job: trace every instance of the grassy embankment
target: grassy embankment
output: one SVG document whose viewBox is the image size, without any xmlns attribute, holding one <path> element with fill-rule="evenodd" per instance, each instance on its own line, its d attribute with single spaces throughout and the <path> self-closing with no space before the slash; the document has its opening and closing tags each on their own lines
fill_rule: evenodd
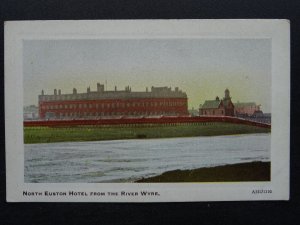
<svg viewBox="0 0 300 225">
<path fill-rule="evenodd" d="M 217 122 L 216 123 L 196 124 L 187 124 L 165 125 L 153 125 L 121 126 L 108 126 L 104 127 L 98 126 L 89 126 L 67 127 L 24 127 L 24 143 L 42 143 L 61 142 L 88 141 L 111 140 L 125 139 L 148 138 L 158 138 L 181 137 L 208 136 L 241 134 L 256 133 L 266 133 L 270 132 L 271 128 L 264 128 L 246 125 Z"/>
<path fill-rule="evenodd" d="M 169 171 L 157 176 L 148 178 L 144 178 L 135 182 L 140 183 L 153 183 L 184 182 L 230 182 L 253 181 L 270 181 L 270 172 L 271 168 L 270 162 L 251 162 L 249 163 L 244 163 L 229 165 L 215 167 L 209 168 L 204 168 L 189 170 L 179 170 Z"/>
</svg>

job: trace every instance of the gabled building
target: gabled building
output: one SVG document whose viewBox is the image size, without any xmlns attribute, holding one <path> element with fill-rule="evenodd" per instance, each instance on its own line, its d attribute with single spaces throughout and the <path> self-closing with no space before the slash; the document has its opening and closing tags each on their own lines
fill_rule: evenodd
<svg viewBox="0 0 300 225">
<path fill-rule="evenodd" d="M 234 116 L 235 111 L 234 110 L 234 105 L 231 100 L 230 93 L 228 89 L 226 89 L 224 98 L 222 100 L 217 96 L 215 100 L 206 100 L 199 110 L 199 115 L 208 116 Z"/>
<path fill-rule="evenodd" d="M 206 100 L 202 106 L 200 108 L 199 113 L 200 115 L 209 116 L 221 115 L 225 115 L 225 109 L 223 103 L 219 98 L 218 96 L 215 100 Z"/>
</svg>

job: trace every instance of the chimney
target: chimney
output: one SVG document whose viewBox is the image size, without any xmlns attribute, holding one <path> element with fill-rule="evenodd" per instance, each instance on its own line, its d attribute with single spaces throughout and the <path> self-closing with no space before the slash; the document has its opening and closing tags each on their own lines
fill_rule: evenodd
<svg viewBox="0 0 300 225">
<path fill-rule="evenodd" d="M 54 89 L 54 95 L 57 95 L 57 89 Z"/>
<path fill-rule="evenodd" d="M 61 94 L 61 90 L 59 88 L 58 93 L 60 96 Z"/>
<path fill-rule="evenodd" d="M 77 89 L 75 88 L 73 88 L 73 94 L 77 94 Z"/>
<path fill-rule="evenodd" d="M 42 90 L 41 93 L 41 95 L 44 95 L 44 90 Z"/>
</svg>

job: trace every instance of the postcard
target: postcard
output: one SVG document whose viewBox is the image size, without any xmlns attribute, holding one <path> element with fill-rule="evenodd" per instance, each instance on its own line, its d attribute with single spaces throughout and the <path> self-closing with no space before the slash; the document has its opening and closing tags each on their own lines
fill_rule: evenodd
<svg viewBox="0 0 300 225">
<path fill-rule="evenodd" d="M 290 54 L 290 25 L 288 20 L 103 20 L 99 21 L 11 21 L 5 23 L 5 109 L 7 202 L 181 202 L 198 201 L 289 200 Z"/>
</svg>

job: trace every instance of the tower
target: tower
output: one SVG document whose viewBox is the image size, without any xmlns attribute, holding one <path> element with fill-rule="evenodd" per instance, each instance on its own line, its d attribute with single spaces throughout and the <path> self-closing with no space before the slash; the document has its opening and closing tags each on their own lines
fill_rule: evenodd
<svg viewBox="0 0 300 225">
<path fill-rule="evenodd" d="M 225 95 L 223 99 L 223 102 L 225 110 L 225 115 L 228 116 L 234 116 L 234 106 L 231 100 L 230 93 L 230 92 L 227 87 L 225 90 Z"/>
<path fill-rule="evenodd" d="M 97 92 L 104 92 L 104 85 L 99 83 L 97 83 Z"/>
<path fill-rule="evenodd" d="M 225 95 L 224 99 L 231 99 L 230 94 L 230 92 L 227 87 L 225 90 Z"/>
</svg>

